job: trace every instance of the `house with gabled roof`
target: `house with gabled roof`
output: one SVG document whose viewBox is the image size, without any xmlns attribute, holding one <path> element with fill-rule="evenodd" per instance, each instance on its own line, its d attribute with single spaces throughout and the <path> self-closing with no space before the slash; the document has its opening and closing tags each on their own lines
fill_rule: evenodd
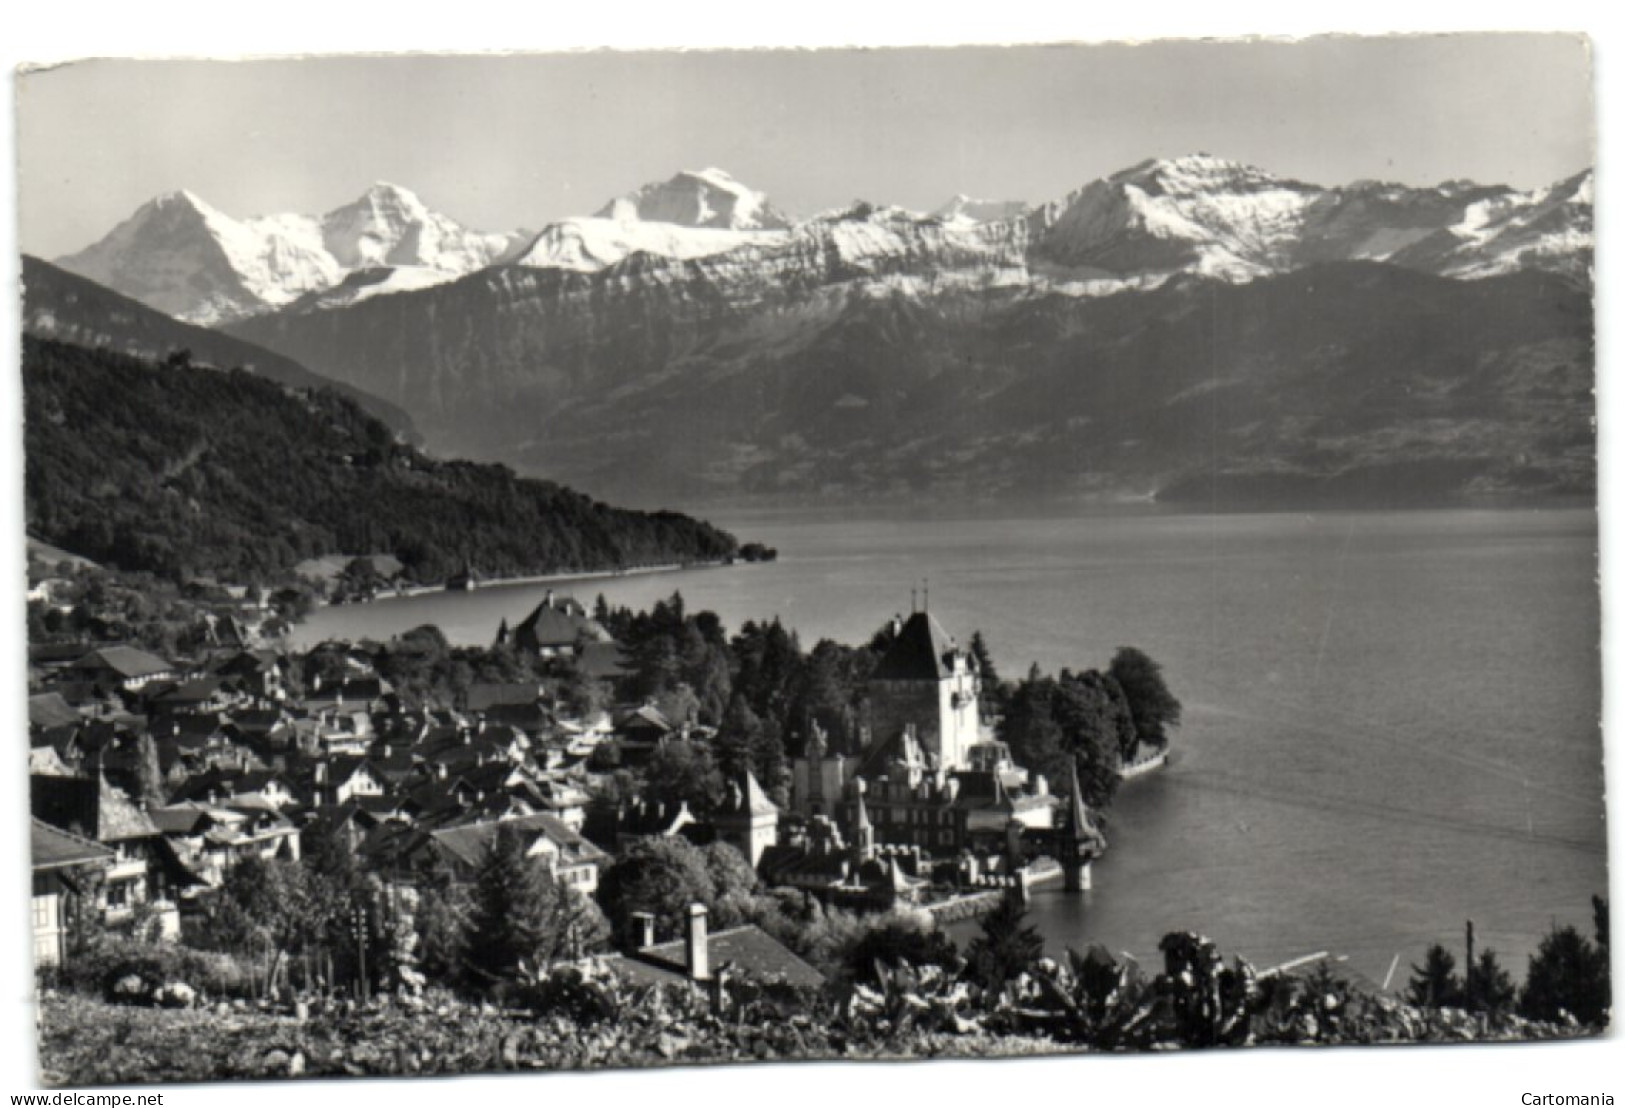
<svg viewBox="0 0 1625 1108">
<path fill-rule="evenodd" d="M 314 763 L 311 785 L 316 803 L 341 804 L 354 797 L 383 795 L 389 790 L 384 777 L 373 767 L 369 758 L 365 754 L 335 756 Z"/>
<path fill-rule="evenodd" d="M 271 859 L 297 860 L 300 855 L 299 829 L 286 817 L 263 808 L 225 804 L 211 804 L 189 801 L 150 810 L 149 815 L 188 870 L 201 883 L 218 886 L 231 866 L 241 859 L 250 856 Z"/>
<path fill-rule="evenodd" d="M 298 796 L 289 779 L 279 772 L 269 769 L 231 769 L 213 767 L 189 778 L 170 795 L 171 802 L 196 801 L 210 804 L 231 803 L 281 810 L 298 803 Z"/>
<path fill-rule="evenodd" d="M 557 596 L 549 589 L 541 602 L 512 632 L 510 640 L 515 650 L 540 657 L 573 656 L 583 643 L 613 641 L 602 625 L 590 618 L 584 606 L 574 598 Z"/>
<path fill-rule="evenodd" d="M 67 960 L 70 897 L 87 892 L 91 885 L 85 876 L 103 870 L 112 863 L 115 854 L 111 849 L 85 837 L 71 833 L 34 818 L 31 822 L 32 901 L 31 906 L 34 961 L 38 968 L 59 966 Z"/>
<path fill-rule="evenodd" d="M 587 897 L 596 892 L 600 869 L 611 860 L 607 853 L 549 814 L 537 813 L 503 819 L 487 819 L 434 829 L 422 829 L 394 838 L 387 866 L 403 876 L 420 870 L 428 860 L 438 861 L 468 878 L 476 875 L 484 863 L 498 835 L 508 828 L 521 834 L 526 855 L 542 862 L 555 880 Z"/>
<path fill-rule="evenodd" d="M 92 682 L 105 689 L 131 692 L 138 691 L 154 681 L 170 679 L 177 675 L 173 663 L 151 653 L 126 645 L 112 645 L 92 650 L 67 667 L 69 672 L 80 680 Z"/>
<path fill-rule="evenodd" d="M 147 813 L 99 773 L 83 777 L 41 776 L 30 778 L 30 803 L 34 817 L 61 829 L 81 834 L 109 848 L 113 853 L 94 901 L 106 920 L 115 923 L 127 918 L 139 905 L 155 906 L 162 930 L 172 937 L 180 932 L 172 892 L 190 882 L 185 870 L 177 866 L 172 853 L 164 849 L 161 833 Z"/>
<path fill-rule="evenodd" d="M 812 990 L 824 985 L 824 975 L 756 925 L 748 925 L 712 932 L 708 925 L 708 909 L 697 902 L 687 910 L 683 937 L 662 942 L 657 940 L 654 916 L 640 914 L 642 932 L 635 950 L 615 955 L 602 959 L 605 969 L 630 985 L 686 984 L 714 990 L 729 981 Z"/>
</svg>

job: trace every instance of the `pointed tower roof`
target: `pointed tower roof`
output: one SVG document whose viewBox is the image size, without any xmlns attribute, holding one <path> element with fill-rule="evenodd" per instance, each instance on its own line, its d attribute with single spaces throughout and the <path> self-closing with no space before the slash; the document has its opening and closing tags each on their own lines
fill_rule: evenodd
<svg viewBox="0 0 1625 1108">
<path fill-rule="evenodd" d="M 933 616 L 926 610 L 913 613 L 903 625 L 896 639 L 873 673 L 873 679 L 900 681 L 937 681 L 952 675 L 951 656 L 954 649 L 950 638 Z"/>
<path fill-rule="evenodd" d="M 860 830 L 872 828 L 864 799 L 864 794 L 861 789 L 857 792 L 856 803 L 856 809 L 854 817 L 854 830 Z"/>
<path fill-rule="evenodd" d="M 748 768 L 743 771 L 742 790 L 742 811 L 753 816 L 777 816 L 780 810 L 767 795 Z"/>
<path fill-rule="evenodd" d="M 901 870 L 897 857 L 891 857 L 887 874 L 888 886 L 893 892 L 902 893 L 908 891 L 910 887 L 908 880 Z"/>
<path fill-rule="evenodd" d="M 1093 824 L 1083 799 L 1074 756 L 1069 762 L 1069 783 L 1070 787 L 1069 810 L 1074 835 L 1080 834 L 1086 830 L 1093 831 Z"/>
</svg>

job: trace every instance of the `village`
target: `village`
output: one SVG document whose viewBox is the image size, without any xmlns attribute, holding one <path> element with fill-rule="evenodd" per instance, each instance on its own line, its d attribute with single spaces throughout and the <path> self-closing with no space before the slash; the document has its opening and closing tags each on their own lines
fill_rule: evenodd
<svg viewBox="0 0 1625 1108">
<path fill-rule="evenodd" d="M 730 847 L 764 889 L 863 917 L 913 909 L 940 923 L 982 913 L 1049 881 L 1075 891 L 1089 888 L 1091 862 L 1106 845 L 1076 778 L 1056 783 L 1015 764 L 984 710 L 978 662 L 923 608 L 891 620 L 888 647 L 866 682 L 867 715 L 858 743 L 843 751 L 812 721 L 776 790 L 766 789 L 746 764 L 727 774 L 721 801 L 698 813 L 687 803 L 625 785 L 676 743 L 706 748 L 718 727 L 666 716 L 652 699 L 629 696 L 634 666 L 625 649 L 579 600 L 549 592 L 530 613 L 496 631 L 496 645 L 576 688 L 591 686 L 593 710 L 575 712 L 557 680 L 471 682 L 451 703 L 401 695 L 375 665 L 388 643 L 327 643 L 301 654 L 264 635 L 252 604 L 240 604 L 189 657 L 165 657 L 126 643 L 48 643 L 31 648 L 30 744 L 36 964 L 61 967 L 86 927 L 142 928 L 160 940 L 185 945 L 234 869 L 246 859 L 289 862 L 336 843 L 395 899 L 439 874 L 474 879 L 506 833 L 559 886 L 588 901 L 599 894 L 604 875 L 643 842 L 678 839 L 711 850 Z M 822 983 L 823 974 L 758 925 L 711 926 L 704 903 L 694 903 L 675 930 L 648 911 L 608 921 L 619 942 L 606 963 L 627 980 L 709 982 L 714 974 L 807 986 Z"/>
</svg>

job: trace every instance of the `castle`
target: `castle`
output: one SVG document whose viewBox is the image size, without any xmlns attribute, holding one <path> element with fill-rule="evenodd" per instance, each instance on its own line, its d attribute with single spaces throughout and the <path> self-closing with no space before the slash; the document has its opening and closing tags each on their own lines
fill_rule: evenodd
<svg viewBox="0 0 1625 1108">
<path fill-rule="evenodd" d="M 973 654 L 958 647 L 926 609 L 894 621 L 892 641 L 868 685 L 869 719 L 861 749 L 853 756 L 828 750 L 823 733 L 814 725 L 802 755 L 792 762 L 791 807 L 807 824 L 809 837 L 792 869 L 822 858 L 832 877 L 836 861 L 845 861 L 835 828 L 847 829 L 856 856 L 839 872 L 850 881 L 859 862 L 880 857 L 910 860 L 904 877 L 918 873 L 921 859 L 957 857 L 995 863 L 1013 872 L 1039 853 L 1059 860 L 1070 888 L 1086 887 L 1087 861 L 1102 845 L 1081 798 L 1074 771 L 1067 803 L 1051 792 L 1048 780 L 1014 765 L 1008 749 L 980 719 L 980 673 Z"/>
<path fill-rule="evenodd" d="M 970 766 L 972 750 L 985 742 L 980 715 L 980 676 L 973 656 L 958 647 L 927 610 L 913 612 L 907 620 L 893 618 L 893 641 L 869 681 L 869 720 L 861 753 L 852 757 L 827 751 L 822 733 L 814 726 L 803 755 L 792 762 L 792 807 L 802 815 L 835 814 L 856 777 L 877 778 L 898 758 L 931 775 L 945 775 Z"/>
</svg>

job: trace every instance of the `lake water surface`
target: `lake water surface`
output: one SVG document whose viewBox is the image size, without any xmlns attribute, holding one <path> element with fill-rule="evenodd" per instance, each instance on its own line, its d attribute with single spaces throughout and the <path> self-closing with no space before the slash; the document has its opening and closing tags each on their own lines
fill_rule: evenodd
<svg viewBox="0 0 1625 1108">
<path fill-rule="evenodd" d="M 1118 645 L 1135 644 L 1158 660 L 1187 711 L 1171 770 L 1125 787 L 1109 816 L 1110 853 L 1095 866 L 1093 893 L 1039 892 L 1032 911 L 1054 949 L 1096 940 L 1156 963 L 1156 942 L 1168 929 L 1194 928 L 1264 965 L 1322 949 L 1348 957 L 1348 967 L 1380 982 L 1398 953 L 1400 984 L 1433 938 L 1459 946 L 1466 918 L 1516 975 L 1553 920 L 1590 929 L 1590 894 L 1606 892 L 1596 520 L 1590 511 L 1438 512 L 885 521 L 761 514 L 717 520 L 740 535 L 779 547 L 776 564 L 572 583 L 559 591 L 641 608 L 680 588 L 689 607 L 717 610 L 729 627 L 778 614 L 810 647 L 819 637 L 861 642 L 892 612 L 908 610 L 910 583 L 929 576 L 931 611 L 962 641 L 980 627 L 1002 672 L 1104 666 Z M 539 601 L 543 588 L 525 585 L 321 610 L 298 631 L 302 645 L 336 636 L 381 638 L 434 622 L 455 642 L 489 643 L 502 617 L 516 623 Z"/>
</svg>

